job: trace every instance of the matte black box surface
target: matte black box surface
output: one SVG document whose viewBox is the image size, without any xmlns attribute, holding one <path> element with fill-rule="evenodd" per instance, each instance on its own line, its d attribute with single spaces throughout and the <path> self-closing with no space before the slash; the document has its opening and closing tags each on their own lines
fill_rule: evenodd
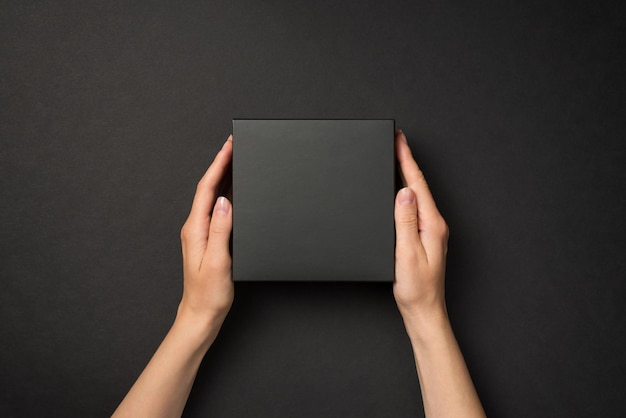
<svg viewBox="0 0 626 418">
<path fill-rule="evenodd" d="M 276 281 L 392 281 L 394 276 L 394 256 L 395 234 L 393 213 L 395 192 L 394 120 L 283 120 L 233 119 L 233 279 L 237 281 L 271 280 Z"/>
</svg>

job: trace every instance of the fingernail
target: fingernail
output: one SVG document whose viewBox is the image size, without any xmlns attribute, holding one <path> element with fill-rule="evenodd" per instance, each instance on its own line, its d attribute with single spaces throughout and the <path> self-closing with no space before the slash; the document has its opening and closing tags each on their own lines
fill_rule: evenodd
<svg viewBox="0 0 626 418">
<path fill-rule="evenodd" d="M 406 188 L 401 189 L 399 193 L 399 196 L 398 201 L 400 205 L 409 205 L 413 203 L 415 199 L 414 193 L 412 191 L 409 187 L 404 187 Z"/>
<path fill-rule="evenodd" d="M 225 215 L 228 214 L 229 210 L 229 206 L 227 202 L 227 200 L 224 196 L 220 196 L 217 201 L 215 210 L 217 214 L 221 214 Z"/>
</svg>

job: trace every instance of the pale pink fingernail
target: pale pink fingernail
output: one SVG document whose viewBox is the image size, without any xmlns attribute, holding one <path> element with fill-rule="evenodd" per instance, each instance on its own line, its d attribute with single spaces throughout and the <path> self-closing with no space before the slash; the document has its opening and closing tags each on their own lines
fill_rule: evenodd
<svg viewBox="0 0 626 418">
<path fill-rule="evenodd" d="M 215 209 L 216 213 L 225 215 L 229 213 L 229 205 L 227 200 L 224 196 L 220 196 L 217 201 Z"/>
<path fill-rule="evenodd" d="M 409 187 L 404 187 L 406 188 L 401 189 L 399 193 L 398 201 L 400 205 L 408 205 L 413 203 L 415 199 L 415 196 L 413 192 Z"/>
</svg>

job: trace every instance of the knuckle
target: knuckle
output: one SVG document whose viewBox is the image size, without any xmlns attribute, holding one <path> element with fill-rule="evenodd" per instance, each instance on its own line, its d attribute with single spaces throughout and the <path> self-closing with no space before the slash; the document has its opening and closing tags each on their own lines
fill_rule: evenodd
<svg viewBox="0 0 626 418">
<path fill-rule="evenodd" d="M 180 231 L 180 235 L 181 241 L 186 241 L 189 237 L 189 227 L 187 223 L 186 223 L 181 227 Z"/>
<path fill-rule="evenodd" d="M 450 233 L 448 224 L 444 221 L 442 219 L 441 228 L 441 232 L 443 237 L 447 240 L 448 236 L 449 238 L 449 233 Z"/>
<path fill-rule="evenodd" d="M 416 176 L 417 180 L 426 184 L 427 184 L 427 182 L 424 174 L 421 168 L 417 168 L 416 172 Z"/>
<path fill-rule="evenodd" d="M 198 239 L 198 237 L 203 235 L 202 231 L 202 227 L 194 222 L 188 220 L 182 227 L 180 233 L 181 237 L 181 241 L 186 242 L 194 241 Z"/>
<path fill-rule="evenodd" d="M 196 186 L 196 193 L 200 192 L 201 191 L 205 188 L 206 180 L 206 176 L 203 176 L 198 182 Z"/>
<path fill-rule="evenodd" d="M 436 231 L 437 235 L 441 237 L 442 239 L 446 239 L 449 235 L 449 228 L 447 224 L 443 218 L 439 216 L 439 219 L 435 222 L 434 227 L 435 232 Z"/>
<path fill-rule="evenodd" d="M 403 211 L 397 215 L 397 222 L 402 225 L 406 227 L 417 227 L 417 215 L 414 213 L 410 211 Z"/>
<path fill-rule="evenodd" d="M 448 225 L 442 218 L 437 228 L 437 230 L 442 242 L 442 247 L 444 256 L 447 255 L 448 249 L 448 240 L 450 231 Z"/>
</svg>

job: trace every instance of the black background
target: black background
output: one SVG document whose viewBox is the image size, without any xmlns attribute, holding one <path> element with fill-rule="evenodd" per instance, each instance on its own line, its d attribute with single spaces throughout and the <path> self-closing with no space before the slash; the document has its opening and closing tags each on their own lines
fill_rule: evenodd
<svg viewBox="0 0 626 418">
<path fill-rule="evenodd" d="M 494 417 L 623 416 L 626 369 L 624 306 L 626 299 L 625 233 L 624 10 L 617 2 L 413 2 L 257 1 L 199 2 L 3 2 L 1 9 L 1 169 L 0 416 L 109 416 L 135 380 L 171 325 L 182 289 L 179 231 L 188 213 L 196 184 L 231 130 L 231 118 L 393 118 L 405 132 L 451 230 L 446 294 L 452 323 L 487 413 Z M 388 284 L 236 283 L 235 302 L 219 336 L 200 369 L 186 412 L 188 416 L 420 416 L 421 404 L 411 349 Z"/>
</svg>

